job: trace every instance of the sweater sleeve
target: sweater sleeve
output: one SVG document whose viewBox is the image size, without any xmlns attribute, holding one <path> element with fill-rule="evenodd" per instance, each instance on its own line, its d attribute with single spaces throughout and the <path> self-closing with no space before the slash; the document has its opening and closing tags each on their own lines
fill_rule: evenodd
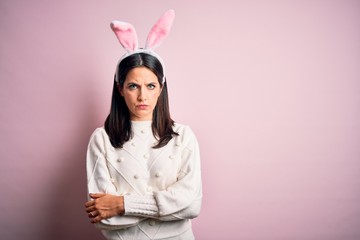
<svg viewBox="0 0 360 240">
<path fill-rule="evenodd" d="M 90 139 L 87 151 L 86 160 L 87 182 L 88 189 L 88 193 L 103 193 L 115 195 L 119 195 L 116 190 L 109 172 L 106 160 L 104 146 L 105 143 L 104 138 L 104 134 L 106 134 L 103 129 L 100 128 L 95 130 Z M 101 229 L 119 229 L 124 228 L 135 225 L 143 219 L 141 217 L 129 216 L 116 216 L 111 218 L 102 220 L 99 224 L 98 222 L 96 226 Z"/>
<path fill-rule="evenodd" d="M 200 212 L 201 207 L 202 195 L 201 170 L 200 161 L 200 155 L 198 143 L 192 132 L 188 127 L 186 137 L 187 141 L 182 153 L 182 164 L 178 179 L 174 184 L 168 186 L 166 190 L 153 192 L 153 195 L 131 196 L 124 196 L 125 208 L 125 215 L 134 216 L 139 216 L 155 218 L 165 221 L 170 221 L 182 219 L 191 219 L 197 217 Z"/>
</svg>

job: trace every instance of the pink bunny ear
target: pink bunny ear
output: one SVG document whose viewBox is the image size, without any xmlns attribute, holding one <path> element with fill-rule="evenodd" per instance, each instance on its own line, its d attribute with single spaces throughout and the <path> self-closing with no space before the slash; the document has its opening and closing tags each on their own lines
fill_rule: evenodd
<svg viewBox="0 0 360 240">
<path fill-rule="evenodd" d="M 111 28 L 115 34 L 119 41 L 122 46 L 129 52 L 136 50 L 138 47 L 138 40 L 137 35 L 135 29 L 132 24 L 115 20 L 111 22 Z"/>
<path fill-rule="evenodd" d="M 165 12 L 162 16 L 152 28 L 149 33 L 146 41 L 146 45 L 145 48 L 147 49 L 151 49 L 156 47 L 161 44 L 163 40 L 168 34 L 171 28 L 173 21 L 175 17 L 175 13 L 174 10 L 167 10 L 169 11 Z"/>
</svg>

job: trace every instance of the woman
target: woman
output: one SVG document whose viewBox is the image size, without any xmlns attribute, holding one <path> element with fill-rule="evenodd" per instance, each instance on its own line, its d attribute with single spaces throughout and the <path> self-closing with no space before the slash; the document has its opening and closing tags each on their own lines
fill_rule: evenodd
<svg viewBox="0 0 360 240">
<path fill-rule="evenodd" d="M 121 44 L 128 52 L 120 59 L 116 72 L 112 96 L 111 111 L 105 122 L 104 127 L 96 129 L 90 139 L 87 154 L 87 167 L 89 200 L 85 205 L 89 218 L 99 228 L 107 239 L 194 239 L 190 219 L 198 216 L 201 206 L 202 192 L 199 147 L 195 136 L 189 127 L 176 123 L 171 119 L 169 111 L 167 86 L 163 61 L 153 50 L 154 46 L 159 44 L 169 31 L 175 13 L 171 10 L 164 14 L 150 32 L 145 49 L 138 49 L 136 36 L 132 25 L 121 22 L 113 22 L 112 27 Z"/>
</svg>

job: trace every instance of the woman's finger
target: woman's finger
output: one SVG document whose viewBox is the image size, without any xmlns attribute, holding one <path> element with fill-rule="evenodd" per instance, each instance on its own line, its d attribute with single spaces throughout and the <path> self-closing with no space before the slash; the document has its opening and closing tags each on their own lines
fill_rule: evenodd
<svg viewBox="0 0 360 240">
<path fill-rule="evenodd" d="M 92 199 L 96 199 L 106 195 L 107 194 L 101 193 L 90 193 L 89 195 Z"/>
<path fill-rule="evenodd" d="M 85 203 L 85 207 L 89 207 L 95 204 L 95 202 L 96 201 L 93 200 L 89 201 Z"/>
<path fill-rule="evenodd" d="M 96 207 L 95 206 L 91 206 L 86 208 L 86 212 L 88 213 L 92 212 L 96 210 Z"/>
<path fill-rule="evenodd" d="M 90 212 L 89 212 L 88 216 L 89 218 L 93 218 L 97 216 L 98 214 L 98 212 L 96 211 L 92 211 Z"/>
<path fill-rule="evenodd" d="M 96 215 L 95 217 L 91 218 L 91 223 L 96 223 L 101 221 L 102 219 L 100 214 Z"/>
</svg>

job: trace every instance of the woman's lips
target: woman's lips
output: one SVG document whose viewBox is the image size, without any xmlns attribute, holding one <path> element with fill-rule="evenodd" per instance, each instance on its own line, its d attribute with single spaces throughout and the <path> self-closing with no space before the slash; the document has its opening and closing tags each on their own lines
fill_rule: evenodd
<svg viewBox="0 0 360 240">
<path fill-rule="evenodd" d="M 137 105 L 136 107 L 141 110 L 146 110 L 148 107 L 148 105 L 147 105 L 139 104 L 141 105 Z"/>
</svg>

